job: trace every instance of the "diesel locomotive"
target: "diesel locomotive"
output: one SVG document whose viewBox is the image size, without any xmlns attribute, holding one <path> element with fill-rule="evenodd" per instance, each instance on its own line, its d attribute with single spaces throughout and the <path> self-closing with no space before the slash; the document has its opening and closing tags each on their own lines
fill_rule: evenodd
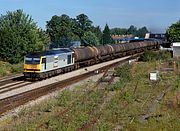
<svg viewBox="0 0 180 131">
<path fill-rule="evenodd" d="M 152 39 L 147 39 L 147 40 L 136 42 L 127 43 L 119 44 L 109 44 L 91 47 L 90 46 L 86 47 L 78 48 L 62 48 L 41 52 L 37 52 L 31 53 L 25 56 L 24 59 L 24 77 L 27 78 L 35 78 L 42 79 L 50 77 L 61 73 L 68 72 L 75 69 L 79 68 L 83 66 L 87 66 L 117 58 L 138 53 L 143 52 L 146 50 L 157 50 L 162 42 L 158 40 Z"/>
</svg>

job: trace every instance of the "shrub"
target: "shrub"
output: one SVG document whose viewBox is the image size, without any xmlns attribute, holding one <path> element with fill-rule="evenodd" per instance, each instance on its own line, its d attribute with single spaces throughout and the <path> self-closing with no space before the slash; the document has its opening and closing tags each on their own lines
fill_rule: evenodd
<svg viewBox="0 0 180 131">
<path fill-rule="evenodd" d="M 180 81 L 179 76 L 176 80 L 175 85 L 174 84 L 173 88 L 175 91 L 180 89 Z"/>
<path fill-rule="evenodd" d="M 121 80 L 120 80 L 114 84 L 110 86 L 108 86 L 107 85 L 106 90 L 111 91 L 118 90 L 124 87 L 125 86 L 125 82 L 124 82 Z"/>
<path fill-rule="evenodd" d="M 127 64 L 125 64 L 121 66 L 117 68 L 116 68 L 115 72 L 118 77 L 120 77 L 120 79 L 126 82 L 132 79 L 131 69 L 131 65 Z"/>
<path fill-rule="evenodd" d="M 123 99 L 127 101 L 130 101 L 132 97 L 129 92 L 124 92 L 122 96 Z"/>
<path fill-rule="evenodd" d="M 115 69 L 115 73 L 119 78 L 120 76 L 120 80 L 116 83 L 110 86 L 106 87 L 106 90 L 112 91 L 120 89 L 124 87 L 126 83 L 132 79 L 131 66 L 132 65 L 126 64 L 123 65 Z"/>
<path fill-rule="evenodd" d="M 151 51 L 145 51 L 145 53 L 141 56 L 139 60 L 145 62 L 151 61 L 162 60 L 166 60 L 171 58 L 171 53 L 168 51 L 161 51 L 157 52 Z"/>
<path fill-rule="evenodd" d="M 4 76 L 14 73 L 19 73 L 23 71 L 23 64 L 22 63 L 16 64 L 11 64 L 7 62 L 0 61 L 0 70 L 1 68 L 0 73 L 0 77 L 3 76 Z"/>
<path fill-rule="evenodd" d="M 64 107 L 68 105 L 68 104 L 71 100 L 73 98 L 72 93 L 72 92 L 68 90 L 64 90 L 61 95 L 60 93 L 58 97 L 57 96 L 58 101 L 58 105 Z"/>
</svg>

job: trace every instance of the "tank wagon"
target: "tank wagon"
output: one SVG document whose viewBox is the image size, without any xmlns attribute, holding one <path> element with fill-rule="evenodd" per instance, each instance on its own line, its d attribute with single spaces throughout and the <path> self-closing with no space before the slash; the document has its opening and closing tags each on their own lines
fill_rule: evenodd
<svg viewBox="0 0 180 131">
<path fill-rule="evenodd" d="M 73 70 L 79 68 L 83 66 L 87 66 L 91 65 L 105 61 L 121 57 L 134 54 L 145 51 L 146 50 L 155 50 L 159 49 L 159 45 L 161 44 L 161 41 L 153 39 L 149 39 L 142 41 L 129 43 L 119 44 L 109 44 L 93 47 L 73 48 L 60 48 L 55 50 L 51 50 L 42 52 L 37 52 L 31 53 L 25 56 L 24 61 L 24 76 L 27 78 L 36 78 L 43 79 L 55 75 Z"/>
</svg>

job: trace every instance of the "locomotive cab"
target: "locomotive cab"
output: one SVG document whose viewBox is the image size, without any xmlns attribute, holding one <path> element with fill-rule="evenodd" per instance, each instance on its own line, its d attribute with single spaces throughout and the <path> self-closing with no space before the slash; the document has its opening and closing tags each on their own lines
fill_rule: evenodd
<svg viewBox="0 0 180 131">
<path fill-rule="evenodd" d="M 24 76 L 27 77 L 32 77 L 30 78 L 34 77 L 38 77 L 37 76 L 41 71 L 42 70 L 41 66 L 42 60 L 41 56 L 33 55 L 35 54 L 31 54 L 24 57 Z"/>
<path fill-rule="evenodd" d="M 63 48 L 59 48 L 61 49 L 52 50 L 41 52 L 37 52 L 29 54 L 24 57 L 24 76 L 27 78 L 46 78 L 56 74 L 59 74 L 64 68 L 69 67 L 74 65 L 74 53 L 72 50 Z"/>
</svg>

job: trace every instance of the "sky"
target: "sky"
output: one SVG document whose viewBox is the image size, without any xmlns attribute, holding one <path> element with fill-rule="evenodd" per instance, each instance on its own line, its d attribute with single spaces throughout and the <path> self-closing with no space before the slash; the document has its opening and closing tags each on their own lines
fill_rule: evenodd
<svg viewBox="0 0 180 131">
<path fill-rule="evenodd" d="M 22 9 L 26 14 L 30 14 L 39 27 L 46 29 L 46 21 L 49 21 L 53 15 L 59 15 L 65 14 L 73 18 L 82 13 L 86 14 L 93 23 L 93 25 L 97 26 L 99 25 L 103 30 L 106 23 L 108 24 L 110 28 L 118 27 L 119 28 L 128 28 L 131 24 L 139 28 L 146 26 L 151 32 L 156 33 L 164 33 L 169 26 L 173 23 L 177 22 L 180 18 L 180 0 L 122 0 L 0 0 L 0 14 L 5 15 L 7 11 L 14 11 L 18 9 Z"/>
</svg>

